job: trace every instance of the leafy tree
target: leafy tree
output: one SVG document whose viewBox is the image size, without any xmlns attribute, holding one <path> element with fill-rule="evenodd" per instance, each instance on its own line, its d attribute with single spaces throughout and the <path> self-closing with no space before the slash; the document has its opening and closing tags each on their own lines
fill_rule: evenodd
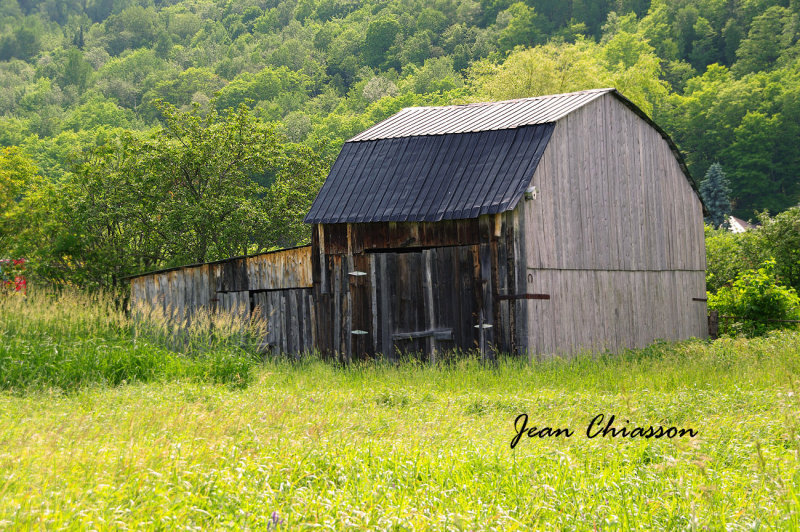
<svg viewBox="0 0 800 532">
<path fill-rule="evenodd" d="M 628 33 L 620 32 L 603 47 L 588 40 L 579 39 L 573 44 L 551 43 L 533 48 L 516 50 L 500 65 L 486 62 L 475 65 L 468 77 L 475 100 L 501 100 L 612 86 L 617 88 L 647 113 L 652 113 L 654 109 L 667 95 L 667 85 L 659 79 L 660 65 L 650 46 Z"/>
<path fill-rule="evenodd" d="M 733 68 L 735 73 L 740 75 L 761 70 L 767 70 L 773 67 L 783 51 L 795 41 L 795 31 L 792 24 L 792 14 L 785 8 L 778 6 L 772 6 L 754 19 L 747 37 L 741 43 L 736 52 L 737 61 Z"/>
<path fill-rule="evenodd" d="M 468 76 L 475 100 L 502 100 L 572 91 L 602 86 L 605 73 L 601 63 L 597 58 L 599 54 L 599 46 L 588 40 L 580 40 L 573 44 L 563 45 L 552 43 L 529 49 L 520 49 L 511 53 L 501 65 L 487 61 L 474 65 Z"/>
<path fill-rule="evenodd" d="M 41 257 L 49 247 L 48 237 L 57 218 L 52 208 L 55 204 L 53 191 L 54 187 L 40 176 L 32 160 L 19 148 L 12 147 L 0 149 L 0 256 L 25 257 L 36 273 L 43 271 Z"/>
<path fill-rule="evenodd" d="M 715 293 L 722 287 L 732 283 L 738 275 L 746 270 L 755 268 L 770 256 L 764 248 L 758 230 L 753 230 L 742 233 L 734 233 L 726 229 L 715 229 L 709 225 L 705 225 L 706 271 L 706 287 L 709 292 Z"/>
<path fill-rule="evenodd" d="M 201 93 L 210 96 L 223 87 L 225 83 L 216 74 L 205 68 L 198 68 L 190 67 L 179 74 L 174 79 L 166 80 L 157 83 L 151 92 L 145 95 L 145 99 L 158 100 L 162 99 L 174 105 L 182 106 L 189 104 L 196 93 Z"/>
<path fill-rule="evenodd" d="M 379 67 L 386 59 L 386 55 L 400 33 L 401 28 L 399 23 L 395 17 L 389 16 L 385 16 L 373 21 L 368 25 L 364 42 L 363 54 L 367 64 L 374 67 Z"/>
<path fill-rule="evenodd" d="M 519 45 L 533 45 L 538 43 L 541 39 L 538 16 L 534 9 L 521 2 L 516 2 L 498 16 L 499 22 L 502 18 L 506 25 L 500 32 L 498 39 L 498 46 L 501 51 L 509 51 Z"/>
<path fill-rule="evenodd" d="M 605 20 L 607 15 L 611 9 L 612 4 L 611 0 L 572 0 L 572 16 L 576 21 L 585 23 L 590 34 L 599 37 L 601 25 Z"/>
<path fill-rule="evenodd" d="M 307 209 L 324 175 L 318 166 L 329 162 L 300 147 L 296 156 L 282 149 L 273 128 L 258 122 L 244 105 L 219 115 L 212 106 L 203 117 L 197 107 L 181 112 L 167 103 L 159 103 L 166 125 L 146 138 L 124 133 L 102 146 L 86 150 L 58 195 L 62 226 L 50 249 L 51 264 L 59 264 L 64 278 L 81 284 L 110 285 L 121 276 L 156 267 L 213 260 L 289 243 L 294 238 L 303 238 L 297 210 Z M 276 176 L 277 189 L 266 189 L 251 178 L 270 171 Z"/>
<path fill-rule="evenodd" d="M 747 217 L 759 206 L 774 210 L 779 210 L 788 206 L 786 202 L 792 200 L 781 193 L 780 177 L 776 173 L 773 149 L 781 134 L 779 118 L 755 111 L 746 114 L 738 127 L 734 128 L 734 139 L 730 146 L 723 151 L 723 155 L 730 158 L 730 172 L 732 188 L 737 201 L 735 212 L 742 217 Z"/>
<path fill-rule="evenodd" d="M 693 176 L 702 176 L 715 160 L 724 160 L 735 214 L 747 218 L 756 210 L 780 211 L 800 202 L 800 149 L 800 51 L 797 1 L 759 0 L 569 0 L 565 2 L 497 0 L 367 3 L 344 0 L 256 1 L 12 0 L 0 4 L 0 145 L 20 145 L 45 179 L 24 198 L 34 226 L 48 228 L 27 239 L 41 247 L 39 264 L 51 264 L 54 278 L 73 277 L 90 256 L 99 265 L 119 251 L 125 257 L 155 257 L 153 265 L 180 259 L 156 241 L 114 248 L 91 227 L 71 220 L 92 206 L 75 207 L 89 192 L 111 205 L 128 197 L 121 175 L 136 176 L 153 150 L 148 129 L 165 123 L 153 100 L 161 98 L 184 110 L 197 103 L 197 117 L 247 103 L 256 122 L 276 121 L 275 129 L 326 157 L 334 155 L 344 140 L 404 106 L 522 97 L 613 85 L 655 118 L 681 147 Z M 259 234 L 272 234 L 271 242 L 300 239 L 299 211 L 290 209 L 292 220 L 261 205 Z M 278 147 L 275 167 L 253 173 L 263 198 L 291 159 Z M 70 165 L 76 149 L 98 165 L 94 181 Z M 135 212 L 112 211 L 107 227 L 135 227 Z M 270 193 L 292 197 L 306 181 L 286 178 Z M 272 230 L 282 224 L 290 237 L 283 240 Z M 105 146 L 106 155 L 90 155 L 97 146 Z M 766 244 L 752 257 L 767 258 Z M 305 158 L 300 146 L 291 146 L 291 153 Z M 250 247 L 270 244 L 255 238 Z M 747 268 L 759 265 L 748 254 Z"/>
<path fill-rule="evenodd" d="M 30 158 L 25 155 L 18 147 L 0 148 L 0 228 L 1 242 L 9 237 L 7 231 L 2 230 L 7 220 L 16 216 L 19 205 L 25 194 L 32 186 L 35 180 L 39 178 L 37 170 Z"/>
<path fill-rule="evenodd" d="M 663 0 L 653 0 L 650 9 L 645 17 L 642 18 L 638 25 L 638 34 L 648 41 L 655 49 L 656 53 L 662 60 L 667 61 L 684 60 L 687 58 L 680 58 L 678 52 L 678 45 L 672 27 L 668 4 Z"/>
<path fill-rule="evenodd" d="M 91 130 L 103 126 L 113 128 L 131 128 L 138 123 L 133 111 L 119 107 L 114 101 L 98 96 L 75 108 L 63 119 L 62 126 L 66 129 L 70 129 L 74 131 L 85 130 Z"/>
<path fill-rule="evenodd" d="M 695 28 L 700 14 L 696 5 L 690 4 L 680 8 L 676 14 L 673 26 L 673 30 L 677 38 L 678 51 L 681 58 L 688 58 L 692 48 L 692 44 L 696 38 Z"/>
<path fill-rule="evenodd" d="M 12 58 L 16 58 L 26 60 L 33 58 L 39 52 L 41 43 L 39 36 L 35 28 L 23 26 L 18 28 L 11 34 L 0 38 L 0 61 L 8 60 Z"/>
<path fill-rule="evenodd" d="M 60 79 L 62 87 L 72 85 L 76 87 L 79 91 L 83 91 L 87 86 L 90 76 L 93 71 L 91 65 L 84 59 L 83 54 L 78 48 L 72 48 L 67 52 L 66 61 L 63 72 Z"/>
<path fill-rule="evenodd" d="M 440 35 L 448 25 L 448 20 L 445 14 L 438 10 L 428 7 L 422 9 L 422 10 L 417 18 L 417 32 L 422 32 L 429 31 L 436 35 Z"/>
<path fill-rule="evenodd" d="M 306 96 L 306 87 L 309 82 L 306 76 L 292 71 L 285 67 L 274 68 L 267 67 L 255 74 L 243 73 L 220 90 L 216 100 L 217 109 L 221 110 L 231 107 L 237 107 L 251 99 L 253 103 L 275 99 L 282 94 L 291 93 L 301 93 L 303 101 Z"/>
<path fill-rule="evenodd" d="M 331 84 L 335 87 L 345 89 L 349 87 L 355 79 L 359 66 L 358 60 L 359 54 L 359 44 L 361 37 L 357 31 L 353 28 L 349 27 L 337 35 L 332 41 L 328 49 L 327 60 L 327 71 L 331 78 Z"/>
<path fill-rule="evenodd" d="M 119 105 L 132 109 L 137 108 L 142 102 L 143 95 L 154 88 L 156 84 L 168 78 L 173 72 L 176 77 L 178 72 L 173 67 L 157 56 L 153 50 L 140 49 L 109 60 L 96 72 L 97 87 L 107 97 L 116 99 Z"/>
<path fill-rule="evenodd" d="M 452 60 L 448 57 L 441 57 L 427 60 L 421 68 L 415 70 L 413 74 L 408 77 L 406 81 L 414 91 L 419 94 L 424 94 L 449 91 L 463 86 L 463 82 L 460 75 L 455 72 Z"/>
<path fill-rule="evenodd" d="M 718 57 L 717 46 L 717 34 L 707 19 L 699 15 L 695 23 L 693 30 L 695 37 L 692 43 L 689 58 L 693 67 L 699 70 L 704 69 L 706 65 L 716 62 Z"/>
<path fill-rule="evenodd" d="M 423 64 L 425 60 L 431 57 L 431 53 L 433 41 L 433 34 L 429 31 L 425 31 L 414 34 L 403 42 L 400 58 L 404 65 L 414 64 L 419 65 Z"/>
<path fill-rule="evenodd" d="M 273 246 L 286 247 L 310 242 L 310 226 L 302 222 L 323 183 L 329 167 L 333 160 L 333 153 L 324 146 L 313 147 L 300 145 L 293 145 L 287 151 L 280 171 L 264 198 L 265 212 L 262 237 Z M 327 152 L 328 156 L 319 156 Z"/>
<path fill-rule="evenodd" d="M 159 20 L 153 7 L 145 8 L 135 4 L 115 15 L 110 16 L 104 23 L 108 40 L 109 52 L 113 55 L 118 55 L 126 49 L 133 49 L 145 46 L 156 41 L 159 27 Z"/>
<path fill-rule="evenodd" d="M 714 163 L 709 168 L 700 186 L 699 191 L 705 205 L 709 212 L 708 222 L 712 224 L 715 228 L 724 228 L 728 227 L 728 218 L 731 212 L 730 193 L 730 189 L 728 181 L 719 163 Z"/>
<path fill-rule="evenodd" d="M 775 270 L 782 282 L 800 291 L 800 207 L 795 206 L 770 218 L 766 212 L 761 213 L 758 218 L 761 227 L 758 231 L 760 242 L 765 254 L 775 258 L 776 262 Z"/>
</svg>

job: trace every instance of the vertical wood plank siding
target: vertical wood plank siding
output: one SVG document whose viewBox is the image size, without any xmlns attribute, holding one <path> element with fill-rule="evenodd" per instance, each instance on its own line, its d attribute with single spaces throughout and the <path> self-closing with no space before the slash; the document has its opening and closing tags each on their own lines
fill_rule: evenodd
<svg viewBox="0 0 800 532">
<path fill-rule="evenodd" d="M 519 333 L 527 327 L 526 307 L 520 300 L 499 297 L 515 294 L 522 278 L 517 263 L 521 246 L 517 230 L 523 218 L 517 210 L 498 215 L 486 215 L 471 219 L 436 222 L 385 222 L 365 224 L 326 224 L 313 230 L 312 248 L 325 250 L 319 261 L 314 251 L 314 293 L 317 303 L 320 350 L 342 360 L 373 357 L 379 354 L 391 359 L 418 354 L 423 360 L 430 360 L 434 352 L 478 349 L 480 312 L 491 328 L 486 329 L 487 347 L 492 351 L 515 352 L 528 343 Z"/>
<path fill-rule="evenodd" d="M 705 255 L 701 205 L 664 138 L 656 130 L 612 96 L 606 95 L 559 120 L 531 184 L 537 187 L 537 198 L 519 203 L 524 212 L 527 273 L 526 290 L 532 293 L 550 293 L 552 299 L 527 301 L 529 350 L 537 356 L 644 346 L 656 339 L 672 340 L 706 336 L 706 304 L 692 299 L 705 294 Z"/>
<path fill-rule="evenodd" d="M 311 246 L 297 248 L 142 275 L 131 279 L 131 307 L 143 309 L 156 308 L 178 328 L 187 324 L 195 312 L 201 308 L 234 313 L 258 312 L 266 320 L 268 332 L 263 344 L 284 352 L 295 353 L 313 349 L 316 341 L 315 314 L 312 293 Z"/>
</svg>

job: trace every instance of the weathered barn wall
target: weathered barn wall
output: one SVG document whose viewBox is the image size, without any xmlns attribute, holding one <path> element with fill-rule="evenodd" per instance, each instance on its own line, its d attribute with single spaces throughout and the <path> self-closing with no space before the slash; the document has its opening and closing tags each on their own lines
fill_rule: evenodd
<svg viewBox="0 0 800 532">
<path fill-rule="evenodd" d="M 312 349 L 315 342 L 314 309 L 312 295 L 311 246 L 284 250 L 146 274 L 131 279 L 131 308 L 157 308 L 177 324 L 184 323 L 199 308 L 222 311 L 248 313 L 258 308 L 267 322 L 268 332 L 265 344 L 287 352 L 297 352 Z"/>
<path fill-rule="evenodd" d="M 537 198 L 520 202 L 519 210 L 523 208 L 528 292 L 550 293 L 551 300 L 528 301 L 529 350 L 537 354 L 573 352 L 578 348 L 596 349 L 644 346 L 658 338 L 670 340 L 706 336 L 705 255 L 701 203 L 684 175 L 671 149 L 660 133 L 609 93 L 566 116 L 558 122 L 532 181 Z"/>
<path fill-rule="evenodd" d="M 486 350 L 516 351 L 526 320 L 517 316 L 528 309 L 515 295 L 520 280 L 525 280 L 517 273 L 514 229 L 518 215 L 513 211 L 497 215 L 486 215 L 473 219 L 412 223 L 381 222 L 368 224 L 324 224 L 314 226 L 312 245 L 314 292 L 318 308 L 319 346 L 322 351 L 346 359 L 370 357 L 380 352 L 391 359 L 401 353 L 424 353 L 429 360 L 435 351 L 479 348 L 481 315 L 484 323 L 493 327 L 484 329 Z"/>
</svg>

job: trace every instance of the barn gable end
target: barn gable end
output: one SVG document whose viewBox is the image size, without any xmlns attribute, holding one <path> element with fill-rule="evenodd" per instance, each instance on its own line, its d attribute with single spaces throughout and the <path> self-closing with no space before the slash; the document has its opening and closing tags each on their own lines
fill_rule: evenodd
<svg viewBox="0 0 800 532">
<path fill-rule="evenodd" d="M 533 354 L 642 347 L 658 338 L 672 340 L 705 335 L 705 255 L 701 203 L 667 139 L 619 98 L 609 93 L 560 119 L 530 185 L 536 187 L 536 198 L 519 204 L 524 213 L 526 287 L 530 292 L 545 291 L 553 295 L 550 301 L 528 302 L 529 349 Z"/>
</svg>

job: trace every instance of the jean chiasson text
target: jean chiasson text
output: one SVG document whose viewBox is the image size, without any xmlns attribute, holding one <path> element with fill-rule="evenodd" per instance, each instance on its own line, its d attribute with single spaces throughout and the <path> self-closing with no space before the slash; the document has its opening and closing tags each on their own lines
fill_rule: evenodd
<svg viewBox="0 0 800 532">
<path fill-rule="evenodd" d="M 587 438 L 641 438 L 650 439 L 696 437 L 697 431 L 690 428 L 680 428 L 673 426 L 654 425 L 642 426 L 632 426 L 629 420 L 619 424 L 615 415 L 607 415 L 601 413 L 596 415 L 589 421 L 584 433 Z M 575 434 L 575 430 L 566 427 L 558 428 L 544 425 L 540 426 L 531 424 L 527 414 L 521 414 L 514 420 L 514 430 L 515 434 L 510 443 L 511 449 L 515 448 L 523 437 L 544 439 L 545 438 L 561 437 L 570 438 Z"/>
</svg>

